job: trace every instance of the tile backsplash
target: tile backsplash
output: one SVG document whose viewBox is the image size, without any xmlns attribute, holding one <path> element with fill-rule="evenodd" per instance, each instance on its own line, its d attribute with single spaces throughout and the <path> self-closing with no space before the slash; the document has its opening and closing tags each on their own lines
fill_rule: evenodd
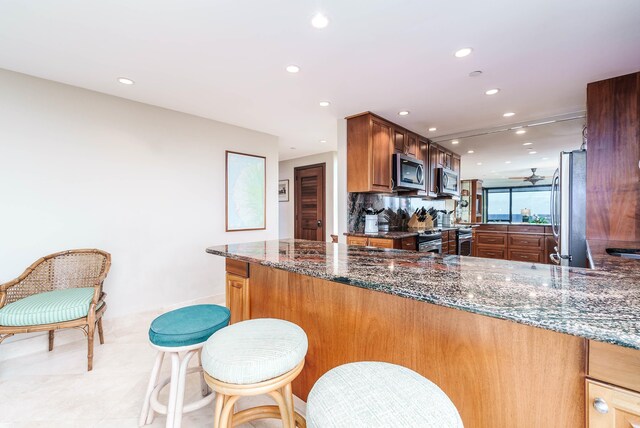
<svg viewBox="0 0 640 428">
<path fill-rule="evenodd" d="M 349 193 L 347 207 L 348 232 L 362 232 L 364 229 L 364 217 L 363 210 L 366 208 L 371 208 L 375 210 L 384 209 L 385 211 L 379 215 L 379 222 L 381 230 L 397 231 L 406 230 L 408 220 L 416 209 L 423 207 L 427 209 L 432 207 L 437 210 L 452 210 L 454 205 L 454 201 L 444 200 L 425 200 L 418 198 L 412 198 L 406 197 L 364 193 Z"/>
</svg>

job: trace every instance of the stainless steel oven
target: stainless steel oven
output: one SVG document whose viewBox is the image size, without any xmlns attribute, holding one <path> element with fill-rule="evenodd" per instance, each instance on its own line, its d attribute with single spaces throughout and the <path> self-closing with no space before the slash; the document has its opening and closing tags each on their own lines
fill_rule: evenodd
<svg viewBox="0 0 640 428">
<path fill-rule="evenodd" d="M 437 232 L 438 233 L 422 233 L 418 235 L 418 252 L 430 252 L 438 254 L 441 254 L 442 248 L 442 244 L 441 233 Z"/>
<path fill-rule="evenodd" d="M 466 256 L 472 256 L 472 229 L 468 228 L 459 228 L 456 232 L 457 236 L 456 243 L 457 255 Z"/>
<path fill-rule="evenodd" d="M 393 155 L 393 178 L 394 188 L 397 189 L 425 190 L 425 182 L 424 165 L 424 161 L 398 153 Z"/>
</svg>

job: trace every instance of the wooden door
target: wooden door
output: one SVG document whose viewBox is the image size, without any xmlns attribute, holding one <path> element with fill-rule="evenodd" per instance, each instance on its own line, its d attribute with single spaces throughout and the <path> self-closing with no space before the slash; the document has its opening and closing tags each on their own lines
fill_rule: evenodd
<svg viewBox="0 0 640 428">
<path fill-rule="evenodd" d="M 372 137 L 371 141 L 372 171 L 371 170 L 372 177 L 371 184 L 372 190 L 391 191 L 391 167 L 392 169 L 391 161 L 393 149 L 391 142 L 392 129 L 390 125 L 376 120 L 372 120 Z M 360 162 L 366 162 L 366 159 L 361 159 Z"/>
<path fill-rule="evenodd" d="M 418 138 L 417 134 L 407 133 L 407 140 L 406 138 L 407 143 L 405 147 L 405 153 L 412 156 L 417 157 L 418 151 Z"/>
<path fill-rule="evenodd" d="M 394 148 L 396 152 L 401 152 L 399 153 L 405 152 L 406 136 L 405 131 L 401 129 L 395 128 L 394 127 L 393 134 Z"/>
<path fill-rule="evenodd" d="M 325 163 L 294 168 L 295 228 L 295 238 L 318 241 L 324 241 L 325 237 Z"/>
</svg>

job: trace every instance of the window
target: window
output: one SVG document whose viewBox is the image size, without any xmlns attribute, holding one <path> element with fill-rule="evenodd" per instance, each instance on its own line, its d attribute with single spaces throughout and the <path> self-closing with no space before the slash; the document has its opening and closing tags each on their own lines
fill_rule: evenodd
<svg viewBox="0 0 640 428">
<path fill-rule="evenodd" d="M 523 222 L 522 210 L 526 209 L 530 210 L 530 220 L 533 220 L 534 215 L 538 217 L 543 218 L 548 222 L 550 221 L 550 202 L 551 186 L 547 185 L 543 186 L 512 187 L 498 188 L 484 188 L 486 205 L 485 209 L 487 222 L 500 222 L 519 223 Z"/>
</svg>

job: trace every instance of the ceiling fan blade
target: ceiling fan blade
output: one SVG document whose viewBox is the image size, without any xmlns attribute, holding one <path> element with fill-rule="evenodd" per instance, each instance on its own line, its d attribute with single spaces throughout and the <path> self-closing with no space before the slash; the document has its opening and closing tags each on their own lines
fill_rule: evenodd
<svg viewBox="0 0 640 428">
<path fill-rule="evenodd" d="M 527 177 L 521 176 L 519 177 L 508 177 L 508 179 L 521 179 L 523 180 L 529 178 Z"/>
</svg>

